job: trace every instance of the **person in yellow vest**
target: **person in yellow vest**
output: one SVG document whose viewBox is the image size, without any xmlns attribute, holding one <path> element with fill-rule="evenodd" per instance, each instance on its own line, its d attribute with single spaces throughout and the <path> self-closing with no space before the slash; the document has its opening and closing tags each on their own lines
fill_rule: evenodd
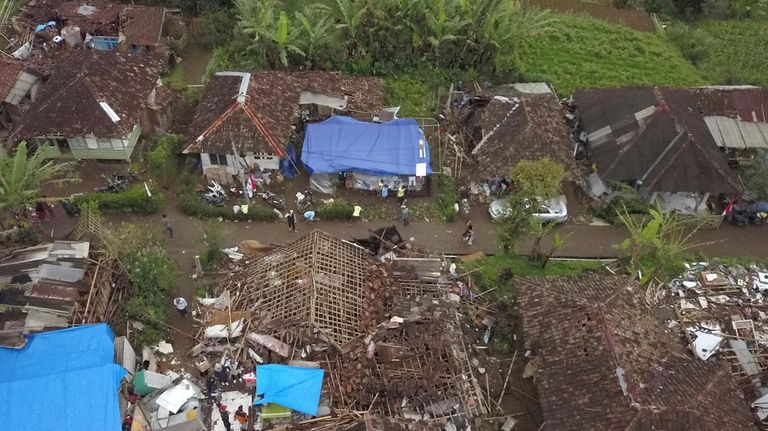
<svg viewBox="0 0 768 431">
<path fill-rule="evenodd" d="M 402 185 L 401 184 L 397 191 L 397 205 L 399 206 L 403 206 L 406 197 L 407 189 L 406 185 Z"/>
</svg>

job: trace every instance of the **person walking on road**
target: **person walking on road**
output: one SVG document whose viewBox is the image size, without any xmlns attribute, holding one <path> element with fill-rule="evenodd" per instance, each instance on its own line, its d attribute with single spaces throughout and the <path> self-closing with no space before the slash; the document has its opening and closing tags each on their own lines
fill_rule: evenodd
<svg viewBox="0 0 768 431">
<path fill-rule="evenodd" d="M 401 184 L 397 191 L 397 205 L 402 207 L 404 205 L 406 197 L 407 189 L 406 185 L 402 185 Z"/>
<path fill-rule="evenodd" d="M 162 219 L 163 231 L 169 234 L 170 238 L 174 236 L 172 227 L 170 219 L 168 218 L 166 214 L 162 214 Z"/>
<path fill-rule="evenodd" d="M 286 219 L 289 229 L 295 232 L 296 232 L 296 222 L 295 215 L 293 210 L 290 210 L 286 216 Z"/>
<path fill-rule="evenodd" d="M 401 205 L 401 221 L 405 227 L 409 224 L 409 218 L 410 212 L 409 208 L 405 205 Z"/>
<path fill-rule="evenodd" d="M 466 228 L 462 236 L 463 241 L 467 242 L 467 245 L 472 246 L 472 245 L 474 238 L 474 231 L 473 226 L 470 220 L 468 220 L 466 224 Z"/>
<path fill-rule="evenodd" d="M 188 305 L 186 300 L 182 297 L 176 297 L 173 302 L 176 308 L 182 317 L 185 317 L 187 313 L 187 307 Z"/>
</svg>

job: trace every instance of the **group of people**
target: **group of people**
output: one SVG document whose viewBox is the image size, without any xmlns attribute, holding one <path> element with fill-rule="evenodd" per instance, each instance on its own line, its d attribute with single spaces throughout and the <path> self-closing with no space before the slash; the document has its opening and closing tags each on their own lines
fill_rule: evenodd
<svg viewBox="0 0 768 431">
<path fill-rule="evenodd" d="M 410 210 L 406 205 L 407 187 L 404 183 L 397 188 L 396 195 L 397 198 L 396 203 L 400 210 L 400 220 L 405 227 L 409 224 Z M 388 184 L 384 180 L 380 180 L 379 185 L 379 195 L 385 202 L 388 198 L 390 189 Z"/>
<path fill-rule="evenodd" d="M 246 430 L 248 423 L 248 414 L 244 410 L 241 404 L 236 410 L 233 416 L 235 420 L 238 424 L 240 430 Z M 226 431 L 232 431 L 232 425 L 230 421 L 230 413 L 227 408 L 227 406 L 223 404 L 219 404 L 218 406 L 221 419 Z"/>
</svg>

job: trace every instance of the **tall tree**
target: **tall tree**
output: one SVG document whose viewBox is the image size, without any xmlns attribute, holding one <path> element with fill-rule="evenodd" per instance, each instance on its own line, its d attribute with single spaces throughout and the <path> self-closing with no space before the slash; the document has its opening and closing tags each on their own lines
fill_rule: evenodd
<svg viewBox="0 0 768 431">
<path fill-rule="evenodd" d="M 60 185 L 73 182 L 78 180 L 74 174 L 75 162 L 58 162 L 46 159 L 44 155 L 46 147 L 41 147 L 33 154 L 29 156 L 26 142 L 22 142 L 17 148 L 15 154 L 11 155 L 4 148 L 0 148 L 0 210 L 8 215 L 15 216 L 22 214 L 26 206 L 36 200 L 40 194 L 40 188 L 45 182 Z"/>
</svg>

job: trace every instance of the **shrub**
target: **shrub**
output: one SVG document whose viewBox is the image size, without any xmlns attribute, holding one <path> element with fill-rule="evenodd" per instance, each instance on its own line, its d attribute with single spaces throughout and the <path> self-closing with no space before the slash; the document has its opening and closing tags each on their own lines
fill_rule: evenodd
<svg viewBox="0 0 768 431">
<path fill-rule="evenodd" d="M 316 213 L 317 217 L 323 220 L 348 220 L 353 218 L 354 204 L 348 202 L 340 199 L 336 199 L 331 203 L 321 205 L 317 208 Z"/>
<path fill-rule="evenodd" d="M 648 201 L 638 196 L 630 195 L 618 195 L 603 203 L 596 209 L 595 216 L 596 216 L 612 224 L 617 224 L 621 223 L 618 214 L 626 209 L 627 214 L 647 214 L 651 206 Z"/>
<path fill-rule="evenodd" d="M 437 174 L 433 176 L 437 178 L 439 196 L 437 202 L 440 214 L 445 222 L 453 222 L 456 217 L 455 205 L 458 200 L 458 195 L 456 181 L 452 176 L 444 174 Z"/>
<path fill-rule="evenodd" d="M 177 166 L 178 156 L 182 149 L 184 144 L 184 136 L 173 134 L 169 134 L 160 138 L 147 155 L 147 163 L 149 172 L 158 179 L 166 180 L 170 181 L 174 178 Z"/>
<path fill-rule="evenodd" d="M 185 215 L 199 217 L 204 219 L 221 218 L 225 220 L 236 221 L 272 221 L 277 219 L 277 215 L 271 208 L 250 206 L 247 215 L 241 212 L 236 214 L 232 211 L 231 205 L 217 206 L 210 205 L 204 202 L 199 194 L 195 192 L 191 185 L 180 185 L 177 201 L 177 208 Z"/>
<path fill-rule="evenodd" d="M 145 188 L 144 184 L 135 184 L 124 191 L 116 193 L 88 193 L 74 197 L 74 204 L 78 206 L 85 204 L 93 204 L 99 210 L 108 213 L 120 212 L 142 214 L 154 214 L 158 212 L 162 206 L 163 198 L 159 192 L 152 191 L 152 197 L 148 197 Z"/>
<path fill-rule="evenodd" d="M 200 253 L 200 258 L 203 269 L 206 269 L 220 265 L 225 261 L 226 255 L 222 250 L 222 239 L 219 225 L 214 223 L 208 222 L 203 226 L 202 238 L 203 248 Z"/>
<path fill-rule="evenodd" d="M 128 277 L 130 281 L 130 293 L 119 305 L 123 314 L 130 320 L 140 321 L 144 326 L 134 341 L 134 346 L 154 345 L 168 335 L 165 323 L 172 294 L 178 281 L 178 273 L 173 262 L 161 245 L 156 230 L 148 230 L 143 226 L 127 224 L 120 228 L 114 238 L 114 247 L 128 271 Z"/>
</svg>

